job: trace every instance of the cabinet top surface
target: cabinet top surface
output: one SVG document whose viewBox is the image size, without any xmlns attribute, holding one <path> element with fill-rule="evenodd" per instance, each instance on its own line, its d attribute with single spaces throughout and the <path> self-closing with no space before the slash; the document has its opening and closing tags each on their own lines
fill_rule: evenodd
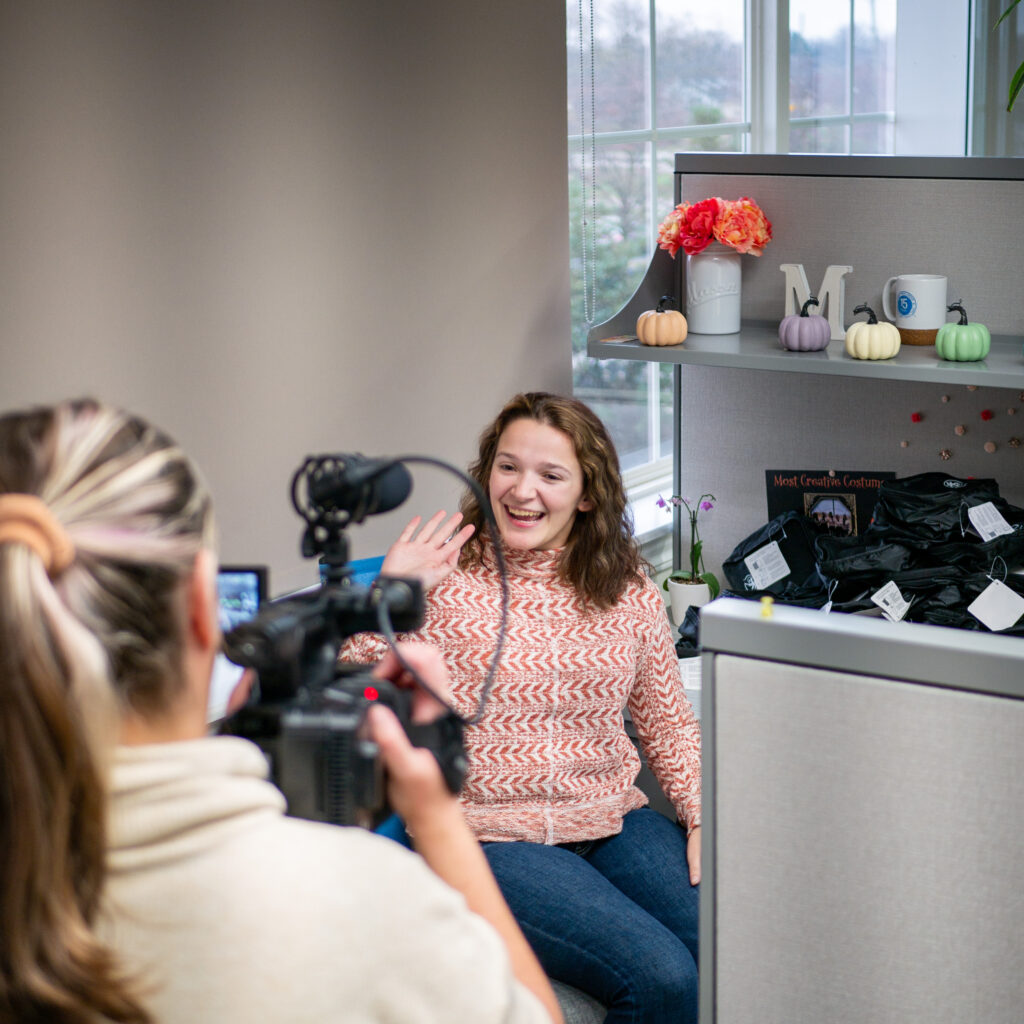
<svg viewBox="0 0 1024 1024">
<path fill-rule="evenodd" d="M 933 346 L 902 346 L 896 356 L 887 360 L 862 360 L 847 356 L 842 341 L 832 341 L 825 350 L 817 352 L 794 352 L 783 349 L 778 338 L 778 325 L 748 322 L 742 325 L 739 333 L 727 335 L 703 335 L 691 333 L 682 344 L 661 347 L 644 345 L 633 335 L 589 341 L 588 356 L 601 359 L 622 359 L 664 363 L 718 366 L 784 372 L 832 375 L 943 384 L 955 384 L 1024 389 L 1024 338 L 993 335 L 988 358 L 977 362 L 952 362 L 939 359 Z"/>
</svg>

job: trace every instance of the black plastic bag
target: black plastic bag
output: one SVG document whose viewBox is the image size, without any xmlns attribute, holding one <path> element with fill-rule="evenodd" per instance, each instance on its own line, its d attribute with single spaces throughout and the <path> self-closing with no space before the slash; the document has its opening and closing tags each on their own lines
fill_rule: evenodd
<svg viewBox="0 0 1024 1024">
<path fill-rule="evenodd" d="M 875 592 L 896 574 L 914 568 L 920 558 L 914 550 L 904 545 L 878 538 L 873 539 L 861 536 L 839 537 L 821 535 L 815 539 L 815 550 L 820 573 L 827 583 L 829 597 L 835 604 L 855 600 L 866 591 Z"/>
<path fill-rule="evenodd" d="M 962 537 L 961 523 L 966 521 L 964 508 L 990 501 L 1005 505 L 1000 498 L 998 484 L 994 479 L 963 479 L 937 472 L 928 472 L 900 479 L 882 481 L 871 522 L 864 535 L 869 540 L 883 539 L 917 549 L 925 549 L 931 545 L 948 542 Z"/>
<path fill-rule="evenodd" d="M 908 611 L 907 620 L 969 630 L 988 630 L 967 608 L 993 581 L 993 576 L 983 572 L 969 573 L 951 569 L 947 572 L 960 572 L 959 576 L 944 589 L 937 589 L 922 596 Z M 1001 581 L 1018 595 L 1024 596 L 1024 578 L 1008 573 Z M 999 631 L 1001 635 L 1024 635 L 1024 623 L 1019 623 L 1006 630 Z"/>
<path fill-rule="evenodd" d="M 683 621 L 678 628 L 679 639 L 675 643 L 676 652 L 678 657 L 686 657 L 700 651 L 699 629 L 700 621 L 700 607 L 690 605 L 687 609 Z"/>
<path fill-rule="evenodd" d="M 723 564 L 723 572 L 735 596 L 756 597 L 768 595 L 783 603 L 796 603 L 819 607 L 826 601 L 826 586 L 818 568 L 814 547 L 817 532 L 809 519 L 792 510 L 775 518 L 739 543 Z M 761 589 L 756 588 L 752 573 L 745 560 L 772 542 L 777 543 L 790 571 L 786 576 Z"/>
<path fill-rule="evenodd" d="M 993 501 L 993 505 L 1009 526 L 1013 528 L 1013 533 L 1000 535 L 988 541 L 983 540 L 969 519 L 966 506 L 961 509 L 961 521 L 955 529 L 953 538 L 945 543 L 931 545 L 920 553 L 927 564 L 940 565 L 955 564 L 970 572 L 1004 572 L 1024 566 L 1024 509 L 1011 505 L 1002 498 Z M 972 507 L 982 502 L 971 502 Z"/>
</svg>

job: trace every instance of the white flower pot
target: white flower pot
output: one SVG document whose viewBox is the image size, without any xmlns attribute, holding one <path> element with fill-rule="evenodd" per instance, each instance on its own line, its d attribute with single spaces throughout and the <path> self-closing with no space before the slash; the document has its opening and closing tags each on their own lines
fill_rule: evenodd
<svg viewBox="0 0 1024 1024">
<path fill-rule="evenodd" d="M 673 622 L 677 626 L 681 625 L 690 606 L 702 607 L 711 601 L 711 592 L 708 584 L 700 582 L 682 582 L 669 579 L 668 588 Z"/>
</svg>

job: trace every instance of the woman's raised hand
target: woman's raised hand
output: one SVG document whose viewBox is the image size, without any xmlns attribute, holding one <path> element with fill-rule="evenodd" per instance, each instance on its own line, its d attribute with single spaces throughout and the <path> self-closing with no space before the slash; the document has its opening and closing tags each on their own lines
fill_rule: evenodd
<svg viewBox="0 0 1024 1024">
<path fill-rule="evenodd" d="M 414 517 L 387 552 L 381 570 L 382 574 L 400 577 L 412 577 L 420 580 L 426 592 L 441 582 L 456 567 L 461 548 L 474 532 L 473 525 L 467 525 L 455 532 L 463 516 L 457 512 L 445 521 L 446 511 L 440 510 L 420 528 L 422 520 L 420 516 Z"/>
</svg>

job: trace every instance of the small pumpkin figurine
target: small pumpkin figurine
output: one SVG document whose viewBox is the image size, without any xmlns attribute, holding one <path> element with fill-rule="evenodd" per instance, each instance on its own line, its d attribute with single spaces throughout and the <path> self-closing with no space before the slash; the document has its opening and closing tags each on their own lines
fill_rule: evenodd
<svg viewBox="0 0 1024 1024">
<path fill-rule="evenodd" d="M 939 358 L 948 361 L 976 361 L 984 359 L 989 354 L 991 343 L 991 336 L 988 328 L 982 324 L 969 324 L 966 313 L 961 303 L 955 302 L 946 307 L 949 312 L 959 312 L 960 318 L 957 323 L 948 323 L 939 328 L 935 341 L 936 352 Z"/>
<path fill-rule="evenodd" d="M 897 354 L 901 345 L 899 332 L 895 325 L 887 322 L 879 323 L 873 310 L 866 304 L 861 304 L 853 310 L 854 315 L 866 312 L 869 320 L 852 323 L 845 333 L 845 350 L 848 355 L 856 359 L 878 360 L 891 358 Z"/>
<path fill-rule="evenodd" d="M 671 295 L 663 295 L 660 300 L 656 309 L 643 312 L 638 319 L 636 329 L 638 339 L 643 345 L 660 346 L 667 346 L 679 344 L 685 340 L 688 332 L 687 321 L 679 310 L 667 309 L 667 305 L 675 301 Z"/>
<path fill-rule="evenodd" d="M 812 295 L 804 303 L 799 313 L 784 317 L 779 326 L 779 339 L 783 348 L 792 351 L 820 351 L 827 347 L 831 339 L 831 328 L 829 322 L 820 315 L 809 315 L 808 310 L 809 305 L 819 306 L 818 299 Z"/>
</svg>

